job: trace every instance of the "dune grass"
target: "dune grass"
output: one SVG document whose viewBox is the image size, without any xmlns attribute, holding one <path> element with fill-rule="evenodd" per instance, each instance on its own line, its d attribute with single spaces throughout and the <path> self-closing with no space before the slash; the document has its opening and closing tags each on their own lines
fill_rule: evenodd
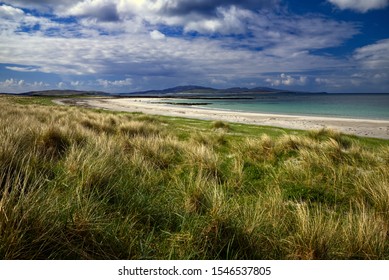
<svg viewBox="0 0 389 280">
<path fill-rule="evenodd" d="M 389 259 L 389 141 L 348 136 L 328 129 L 306 132 L 219 122 L 212 122 L 124 113 L 103 112 L 95 110 L 51 105 L 45 99 L 45 104 L 30 98 L 0 97 L 0 258 L 5 259 Z"/>
</svg>

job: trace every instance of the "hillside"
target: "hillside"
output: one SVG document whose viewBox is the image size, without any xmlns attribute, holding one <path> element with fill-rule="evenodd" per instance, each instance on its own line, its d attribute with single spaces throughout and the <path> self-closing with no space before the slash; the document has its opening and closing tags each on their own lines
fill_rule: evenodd
<svg viewBox="0 0 389 280">
<path fill-rule="evenodd" d="M 28 96 L 64 97 L 89 96 L 101 96 L 124 97 L 171 97 L 178 98 L 182 97 L 189 98 L 252 98 L 257 95 L 272 94 L 316 94 L 318 93 L 302 92 L 295 92 L 276 89 L 265 87 L 246 88 L 244 87 L 234 87 L 221 89 L 193 85 L 181 86 L 158 90 L 152 90 L 117 93 L 111 93 L 100 91 L 65 90 L 58 90 L 60 89 L 53 90 L 33 91 L 16 94 L 11 95 Z"/>
<path fill-rule="evenodd" d="M 191 85 L 187 86 L 179 86 L 171 88 L 160 90 L 152 90 L 142 91 L 127 93 L 120 94 L 120 96 L 175 96 L 173 97 L 185 95 L 185 97 L 195 97 L 199 96 L 201 97 L 205 96 L 212 97 L 216 97 L 231 96 L 247 94 L 260 94 L 283 93 L 288 92 L 275 89 L 262 87 L 250 88 L 235 87 L 222 89 L 217 89 L 209 87 L 206 87 Z"/>
<path fill-rule="evenodd" d="M 1 93 L 0 91 L 0 95 L 24 96 L 37 97 L 67 97 L 88 96 L 110 96 L 110 94 L 106 92 L 98 91 L 93 91 L 71 90 L 65 90 L 56 89 L 52 90 L 32 91 L 20 93 Z"/>
</svg>

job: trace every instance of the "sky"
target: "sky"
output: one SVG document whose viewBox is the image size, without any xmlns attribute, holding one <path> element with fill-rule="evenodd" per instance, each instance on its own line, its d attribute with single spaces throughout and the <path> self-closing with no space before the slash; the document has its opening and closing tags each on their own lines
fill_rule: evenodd
<svg viewBox="0 0 389 280">
<path fill-rule="evenodd" d="M 354 92 L 389 92 L 389 0 L 183 0 L 0 0 L 0 92 L 16 93 L 39 90 L 60 89 L 91 90 L 115 93 L 167 88 L 182 85 L 197 85 L 217 88 L 240 87 L 271 87 L 281 89 L 301 91 Z"/>
</svg>

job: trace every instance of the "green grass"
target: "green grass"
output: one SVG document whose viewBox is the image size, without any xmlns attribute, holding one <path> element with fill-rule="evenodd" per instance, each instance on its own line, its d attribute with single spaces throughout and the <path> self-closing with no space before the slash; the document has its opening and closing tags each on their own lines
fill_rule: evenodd
<svg viewBox="0 0 389 280">
<path fill-rule="evenodd" d="M 0 102 L 0 258 L 5 259 L 389 259 L 389 141 L 345 135 L 332 130 L 302 131 L 229 123 L 114 112 L 52 105 L 47 99 L 2 96 Z"/>
<path fill-rule="evenodd" d="M 23 105 L 44 105 L 49 106 L 53 105 L 53 101 L 52 103 L 53 98 L 51 97 L 47 97 L 43 96 L 39 97 L 19 96 L 13 96 L 11 97 L 7 97 L 7 98 L 12 100 L 15 103 Z"/>
</svg>

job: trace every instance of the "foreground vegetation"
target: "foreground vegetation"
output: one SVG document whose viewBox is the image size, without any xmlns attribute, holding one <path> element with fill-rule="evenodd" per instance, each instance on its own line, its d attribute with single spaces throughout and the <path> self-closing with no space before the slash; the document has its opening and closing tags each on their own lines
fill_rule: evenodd
<svg viewBox="0 0 389 280">
<path fill-rule="evenodd" d="M 328 129 L 306 132 L 233 124 L 109 112 L 51 105 L 47 100 L 0 97 L 0 258 L 5 259 L 389 259 L 389 141 L 359 138 L 340 134 Z"/>
</svg>

